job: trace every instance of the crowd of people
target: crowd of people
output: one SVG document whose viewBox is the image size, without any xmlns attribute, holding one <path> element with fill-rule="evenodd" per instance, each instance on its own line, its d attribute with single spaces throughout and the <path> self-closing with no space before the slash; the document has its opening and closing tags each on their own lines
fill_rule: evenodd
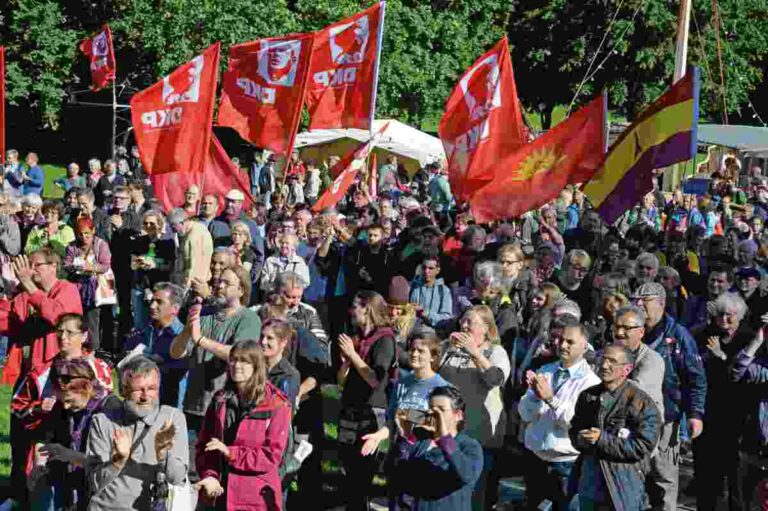
<svg viewBox="0 0 768 511">
<path fill-rule="evenodd" d="M 304 162 L 294 154 L 281 176 L 272 157 L 257 158 L 250 169 L 252 205 L 243 190 L 232 189 L 223 197 L 186 189 L 184 205 L 167 212 L 159 208 L 135 150 L 115 161 L 90 160 L 84 174 L 75 162 L 55 184 L 66 193 L 61 201 L 41 198 L 45 174 L 33 152 L 21 164 L 17 151 L 9 150 L 0 193 L 0 331 L 7 343 L 3 380 L 14 387 L 11 406 L 12 500 L 22 509 L 69 510 L 192 509 L 244 510 L 320 509 L 326 486 L 329 451 L 341 468 L 340 492 L 349 511 L 367 510 L 377 490 L 373 478 L 382 475 L 389 509 L 456 511 L 493 509 L 499 501 L 499 481 L 511 470 L 525 478 L 525 509 L 676 510 L 679 496 L 681 452 L 692 451 L 694 478 L 691 488 L 700 510 L 768 507 L 768 395 L 763 394 L 768 375 L 766 272 L 768 268 L 768 180 L 757 167 L 741 172 L 736 157 L 728 156 L 711 177 L 708 194 L 697 197 L 655 189 L 613 225 L 605 225 L 577 187 L 567 186 L 556 200 L 519 218 L 479 226 L 465 207 L 452 201 L 445 166 L 436 162 L 410 178 L 394 156 L 378 169 L 378 182 L 363 174 L 337 206 L 318 213 L 310 208 L 328 185 L 327 171 L 335 162 Z"/>
</svg>

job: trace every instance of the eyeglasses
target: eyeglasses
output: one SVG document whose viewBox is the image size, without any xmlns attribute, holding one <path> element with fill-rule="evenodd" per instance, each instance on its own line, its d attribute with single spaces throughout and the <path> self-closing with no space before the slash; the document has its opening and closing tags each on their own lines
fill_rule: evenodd
<svg viewBox="0 0 768 511">
<path fill-rule="evenodd" d="M 611 329 L 615 332 L 623 331 L 628 332 L 637 329 L 643 328 L 643 325 L 612 325 Z"/>
<path fill-rule="evenodd" d="M 129 197 L 125 196 L 114 196 L 114 200 L 129 200 Z"/>
<path fill-rule="evenodd" d="M 74 380 L 83 379 L 89 379 L 83 376 L 63 375 L 58 375 L 56 378 L 60 385 L 65 386 L 67 386 L 71 384 Z"/>
<path fill-rule="evenodd" d="M 518 264 L 524 262 L 521 260 L 501 260 L 500 263 L 502 265 L 509 265 Z"/>
<path fill-rule="evenodd" d="M 63 337 L 70 337 L 83 334 L 83 332 L 67 330 L 68 329 L 58 329 L 56 332 L 57 335 Z"/>
</svg>

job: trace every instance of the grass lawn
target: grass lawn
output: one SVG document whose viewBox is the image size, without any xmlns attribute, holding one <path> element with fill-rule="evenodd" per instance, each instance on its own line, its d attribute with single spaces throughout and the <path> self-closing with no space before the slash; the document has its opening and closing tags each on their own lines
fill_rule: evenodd
<svg viewBox="0 0 768 511">
<path fill-rule="evenodd" d="M 64 195 L 63 190 L 53 185 L 54 180 L 66 175 L 66 168 L 63 166 L 52 164 L 45 164 L 41 165 L 44 171 L 44 183 L 43 198 L 60 198 Z"/>
<path fill-rule="evenodd" d="M 10 411 L 11 387 L 3 384 L 0 388 L 0 485 L 2 485 L 2 481 L 7 479 L 10 474 L 10 467 L 11 457 L 9 432 L 10 426 Z"/>
</svg>

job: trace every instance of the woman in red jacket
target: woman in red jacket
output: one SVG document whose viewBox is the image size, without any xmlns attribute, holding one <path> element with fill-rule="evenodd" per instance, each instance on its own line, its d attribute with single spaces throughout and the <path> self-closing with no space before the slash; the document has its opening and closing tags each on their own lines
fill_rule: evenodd
<svg viewBox="0 0 768 511">
<path fill-rule="evenodd" d="M 216 394 L 207 411 L 196 449 L 196 468 L 202 479 L 195 485 L 214 510 L 278 511 L 282 509 L 282 490 L 278 471 L 287 443 L 291 417 L 291 406 L 287 399 L 267 381 L 266 363 L 262 349 L 256 341 L 247 340 L 236 343 L 229 355 L 229 377 L 225 388 Z"/>
</svg>

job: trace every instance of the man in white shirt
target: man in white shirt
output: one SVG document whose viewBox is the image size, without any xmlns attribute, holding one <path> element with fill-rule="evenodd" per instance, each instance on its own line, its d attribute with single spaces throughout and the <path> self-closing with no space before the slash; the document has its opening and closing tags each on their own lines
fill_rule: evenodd
<svg viewBox="0 0 768 511">
<path fill-rule="evenodd" d="M 525 432 L 525 446 L 530 452 L 526 465 L 525 481 L 526 487 L 526 500 L 531 509 L 536 509 L 543 500 L 548 499 L 553 503 L 555 510 L 566 510 L 572 494 L 569 485 L 571 471 L 579 454 L 572 444 L 568 432 L 579 394 L 584 390 L 600 383 L 600 380 L 583 357 L 588 348 L 588 332 L 577 320 L 571 320 L 565 327 L 562 340 L 558 347 L 559 361 L 544 365 L 535 373 L 529 371 L 525 374 L 529 389 L 519 404 L 520 417 L 527 425 Z"/>
</svg>

